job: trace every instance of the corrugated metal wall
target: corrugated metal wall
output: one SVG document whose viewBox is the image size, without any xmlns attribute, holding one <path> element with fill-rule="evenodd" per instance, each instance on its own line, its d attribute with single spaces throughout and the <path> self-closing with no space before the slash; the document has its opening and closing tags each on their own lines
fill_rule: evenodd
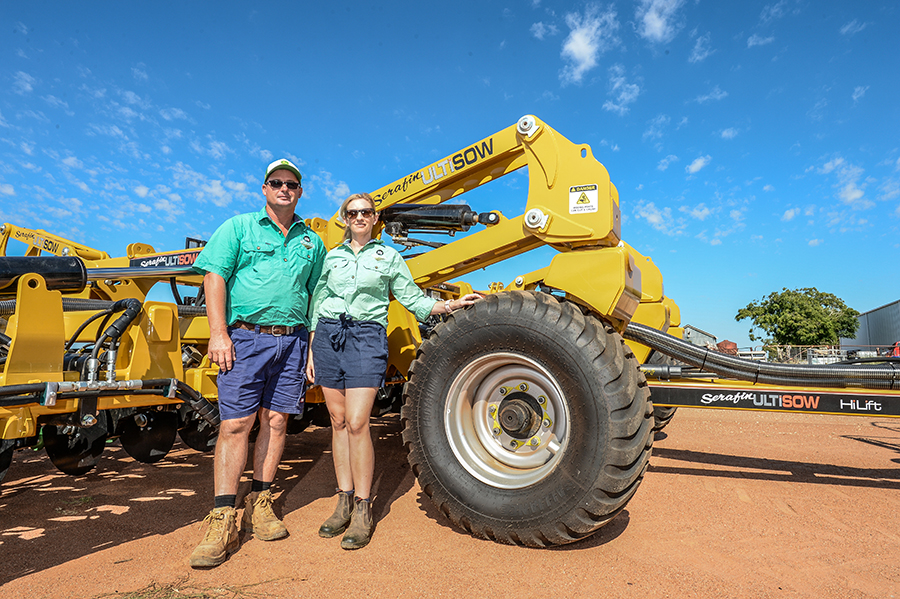
<svg viewBox="0 0 900 599">
<path fill-rule="evenodd" d="M 841 339 L 841 347 L 854 345 L 863 346 L 888 346 L 900 340 L 900 300 L 859 315 L 860 326 L 855 339 Z"/>
</svg>

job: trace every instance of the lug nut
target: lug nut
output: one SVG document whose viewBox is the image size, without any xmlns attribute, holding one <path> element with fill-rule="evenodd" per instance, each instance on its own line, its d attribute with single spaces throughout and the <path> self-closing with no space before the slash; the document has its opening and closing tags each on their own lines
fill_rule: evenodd
<svg viewBox="0 0 900 599">
<path fill-rule="evenodd" d="M 510 447 L 514 449 L 516 449 L 518 446 L 517 442 L 514 440 L 510 442 Z"/>
<path fill-rule="evenodd" d="M 549 428 L 551 425 L 551 423 L 549 419 L 544 419 L 542 424 L 545 428 Z"/>
<path fill-rule="evenodd" d="M 494 427 L 492 430 L 494 436 L 499 436 L 501 433 L 501 429 L 498 427 Z"/>
<path fill-rule="evenodd" d="M 539 404 L 543 405 L 546 401 L 546 397 L 542 395 L 537 398 Z"/>
<path fill-rule="evenodd" d="M 537 446 L 541 443 L 540 442 L 539 438 L 535 437 L 531 439 L 530 444 L 533 446 Z"/>
<path fill-rule="evenodd" d="M 488 409 L 489 414 L 492 416 L 496 413 L 497 409 L 496 405 L 490 405 Z"/>
<path fill-rule="evenodd" d="M 508 391 L 507 388 L 503 387 L 501 387 L 499 391 L 501 395 L 506 395 Z"/>
<path fill-rule="evenodd" d="M 522 391 L 524 392 L 528 390 L 528 385 L 525 383 L 521 383 L 519 386 L 520 391 Z"/>
</svg>

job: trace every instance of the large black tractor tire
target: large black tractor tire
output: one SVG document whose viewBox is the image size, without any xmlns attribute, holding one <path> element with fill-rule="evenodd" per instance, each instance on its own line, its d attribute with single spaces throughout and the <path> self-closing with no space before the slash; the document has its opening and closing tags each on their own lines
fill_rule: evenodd
<svg viewBox="0 0 900 599">
<path fill-rule="evenodd" d="M 653 419 L 648 387 L 633 355 L 613 328 L 548 294 L 516 291 L 491 295 L 439 325 L 421 346 L 406 386 L 401 417 L 404 424 L 403 439 L 409 450 L 409 461 L 422 489 L 451 521 L 475 536 L 504 543 L 543 547 L 573 542 L 592 534 L 617 515 L 634 495 L 646 469 L 651 452 Z"/>
<path fill-rule="evenodd" d="M 661 406 L 654 405 L 653 413 L 654 419 L 654 424 L 653 431 L 656 432 L 660 431 L 666 427 L 672 419 L 677 411 L 677 407 Z M 657 351 L 653 351 L 646 362 L 649 364 L 674 365 L 679 363 L 669 356 Z"/>
<path fill-rule="evenodd" d="M 6 474 L 12 463 L 15 449 L 15 441 L 13 440 L 0 439 L 0 482 L 1 484 Z"/>
</svg>

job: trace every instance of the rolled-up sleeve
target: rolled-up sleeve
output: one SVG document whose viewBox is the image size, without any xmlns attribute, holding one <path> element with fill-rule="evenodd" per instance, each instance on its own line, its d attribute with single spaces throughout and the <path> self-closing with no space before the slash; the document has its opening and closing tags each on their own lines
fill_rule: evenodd
<svg viewBox="0 0 900 599">
<path fill-rule="evenodd" d="M 395 254 L 393 268 L 394 273 L 391 282 L 391 292 L 397 300 L 421 322 L 427 320 L 431 313 L 436 301 L 425 294 L 414 282 L 407 264 L 399 254 Z"/>
</svg>

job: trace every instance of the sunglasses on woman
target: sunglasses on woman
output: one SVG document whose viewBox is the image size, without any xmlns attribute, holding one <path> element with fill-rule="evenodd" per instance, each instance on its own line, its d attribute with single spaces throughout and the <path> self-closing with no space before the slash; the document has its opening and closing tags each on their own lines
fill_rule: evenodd
<svg viewBox="0 0 900 599">
<path fill-rule="evenodd" d="M 361 215 L 365 218 L 371 217 L 375 214 L 375 210 L 371 208 L 365 208 L 367 209 L 353 210 L 347 210 L 346 214 L 349 219 L 353 219 L 360 215 Z"/>
</svg>

